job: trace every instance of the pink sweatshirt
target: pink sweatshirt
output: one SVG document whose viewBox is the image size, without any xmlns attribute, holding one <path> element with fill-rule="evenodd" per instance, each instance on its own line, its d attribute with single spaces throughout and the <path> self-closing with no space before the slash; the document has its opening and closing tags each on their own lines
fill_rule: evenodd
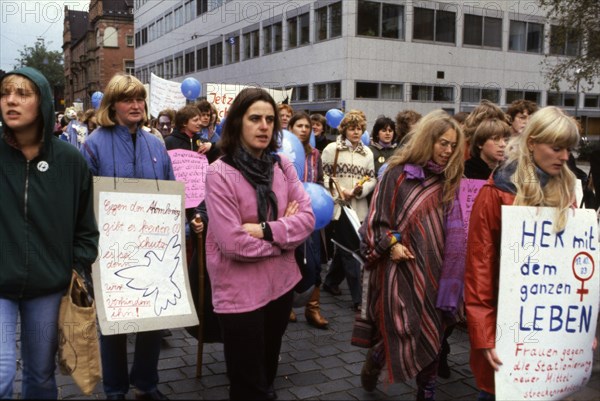
<svg viewBox="0 0 600 401">
<path fill-rule="evenodd" d="M 256 192 L 237 169 L 220 160 L 215 161 L 211 166 L 206 180 L 206 203 L 209 220 L 206 242 L 206 253 L 207 269 L 211 282 L 214 308 L 216 313 L 241 313 L 255 310 L 280 297 L 292 289 L 302 278 L 294 257 L 294 249 L 304 241 L 312 233 L 315 221 L 309 197 L 298 178 L 293 164 L 283 155 L 281 163 L 283 171 L 278 164 L 275 165 L 272 189 L 275 193 L 278 201 L 278 220 L 269 222 L 273 236 L 273 242 L 253 238 L 242 229 L 243 223 L 258 223 Z M 295 199 L 299 205 L 299 210 L 294 216 L 282 217 L 288 204 Z"/>
</svg>

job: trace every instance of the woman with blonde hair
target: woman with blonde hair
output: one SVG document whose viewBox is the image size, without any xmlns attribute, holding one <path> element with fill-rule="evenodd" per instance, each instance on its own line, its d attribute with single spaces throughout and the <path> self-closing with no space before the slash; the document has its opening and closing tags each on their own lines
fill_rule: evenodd
<svg viewBox="0 0 600 401">
<path fill-rule="evenodd" d="M 360 346 L 370 347 L 361 374 L 362 387 L 369 392 L 375 389 L 381 369 L 387 364 L 389 382 L 403 382 L 417 376 L 417 400 L 433 400 L 439 351 L 445 323 L 442 311 L 436 307 L 441 276 L 446 266 L 447 239 L 463 240 L 447 230 L 449 224 L 462 226 L 457 197 L 463 169 L 462 151 L 464 139 L 458 123 L 442 110 L 436 110 L 422 117 L 402 148 L 388 160 L 388 166 L 375 190 L 368 215 L 360 229 L 362 254 L 366 260 L 365 269 L 370 270 L 366 317 L 372 328 L 371 335 L 356 339 Z"/>
<path fill-rule="evenodd" d="M 153 135 L 144 129 L 146 117 L 146 91 L 142 83 L 134 76 L 118 73 L 107 84 L 97 115 L 98 127 L 82 145 L 80 151 L 88 163 L 91 172 L 95 176 L 167 180 L 175 179 L 170 159 L 164 145 Z M 158 367 L 162 334 L 160 330 L 136 332 L 134 359 L 130 372 L 128 367 L 127 334 L 101 335 L 100 340 L 104 391 L 107 399 L 125 399 L 131 384 L 135 387 L 135 399 L 167 399 L 157 388 L 159 380 Z"/>
<path fill-rule="evenodd" d="M 570 149 L 579 143 L 579 134 L 574 120 L 556 107 L 550 106 L 541 109 L 535 113 L 522 134 L 513 138 L 507 153 L 507 160 L 496 170 L 488 183 L 481 190 L 475 201 L 470 217 L 465 276 L 465 301 L 471 348 L 470 363 L 480 392 L 478 400 L 495 400 L 494 372 L 503 363 L 495 351 L 495 336 L 500 256 L 501 226 L 501 209 L 503 205 L 556 207 L 556 221 L 554 226 L 558 232 L 565 227 L 569 209 L 575 204 L 575 177 L 567 165 Z M 486 331 L 476 328 L 487 327 Z"/>
<path fill-rule="evenodd" d="M 332 238 L 349 249 L 358 248 L 355 240 L 356 234 L 352 235 L 353 228 L 348 225 L 349 221 L 342 209 L 342 205 L 350 205 L 355 212 L 360 222 L 367 216 L 368 206 L 367 196 L 372 192 L 376 184 L 373 157 L 372 151 L 362 143 L 361 137 L 367 125 L 362 112 L 350 111 L 343 117 L 338 129 L 340 133 L 335 142 L 327 145 L 322 154 L 322 160 L 324 176 L 324 184 L 332 193 L 336 202 L 332 224 L 333 228 Z M 362 289 L 360 281 L 361 273 L 360 265 L 349 253 L 336 246 L 330 267 L 323 284 L 323 290 L 334 295 L 341 295 L 339 285 L 345 277 L 350 291 L 354 310 L 359 311 L 362 300 Z"/>
</svg>

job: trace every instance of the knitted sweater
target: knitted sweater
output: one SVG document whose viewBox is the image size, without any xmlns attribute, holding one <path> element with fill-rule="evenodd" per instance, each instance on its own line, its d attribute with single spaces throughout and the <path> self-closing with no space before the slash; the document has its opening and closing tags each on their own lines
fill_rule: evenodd
<svg viewBox="0 0 600 401">
<path fill-rule="evenodd" d="M 353 189 L 361 179 L 368 175 L 369 179 L 363 183 L 363 189 L 361 194 L 352 198 L 350 205 L 356 212 L 361 222 L 365 218 L 368 212 L 368 206 L 367 197 L 373 190 L 376 184 L 373 155 L 369 148 L 360 143 L 353 149 L 351 143 L 340 135 L 335 142 L 330 144 L 323 150 L 322 159 L 324 178 L 324 186 L 330 189 L 330 182 L 333 172 L 333 168 L 336 152 L 338 150 L 337 166 L 335 172 L 335 177 L 341 189 Z M 338 220 L 341 212 L 340 201 L 340 196 L 332 185 L 332 194 L 336 202 L 333 219 Z"/>
</svg>

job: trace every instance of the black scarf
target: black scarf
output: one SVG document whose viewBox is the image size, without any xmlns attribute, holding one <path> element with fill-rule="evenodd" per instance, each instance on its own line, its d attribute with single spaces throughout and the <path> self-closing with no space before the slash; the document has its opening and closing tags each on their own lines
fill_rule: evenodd
<svg viewBox="0 0 600 401">
<path fill-rule="evenodd" d="M 241 172 L 242 176 L 255 188 L 257 197 L 258 213 L 258 217 L 260 222 L 272 221 L 277 219 L 278 205 L 276 196 L 272 189 L 274 170 L 274 166 L 278 159 L 277 154 L 263 153 L 260 159 L 258 159 L 249 154 L 243 147 L 239 147 L 230 158 L 224 158 L 225 163 L 231 161 L 231 165 Z M 270 212 L 270 216 L 266 215 Z"/>
</svg>

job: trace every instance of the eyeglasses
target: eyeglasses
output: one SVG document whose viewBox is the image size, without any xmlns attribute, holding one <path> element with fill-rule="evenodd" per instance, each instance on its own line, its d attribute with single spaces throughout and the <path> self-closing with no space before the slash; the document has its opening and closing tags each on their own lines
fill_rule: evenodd
<svg viewBox="0 0 600 401">
<path fill-rule="evenodd" d="M 447 148 L 449 145 L 452 150 L 456 149 L 457 145 L 457 143 L 455 142 L 451 142 L 444 139 L 441 139 L 437 141 L 437 145 L 438 144 L 443 148 Z"/>
</svg>

